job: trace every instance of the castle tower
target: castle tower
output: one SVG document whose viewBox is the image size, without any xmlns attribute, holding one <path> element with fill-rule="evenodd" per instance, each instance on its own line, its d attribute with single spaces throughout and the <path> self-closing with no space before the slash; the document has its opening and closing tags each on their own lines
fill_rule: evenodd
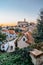
<svg viewBox="0 0 43 65">
<path fill-rule="evenodd" d="M 24 17 L 24 22 L 26 22 L 26 19 Z"/>
</svg>

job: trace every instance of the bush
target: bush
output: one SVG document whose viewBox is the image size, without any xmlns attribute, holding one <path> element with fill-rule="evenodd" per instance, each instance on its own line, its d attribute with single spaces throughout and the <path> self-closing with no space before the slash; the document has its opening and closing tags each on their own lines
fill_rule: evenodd
<svg viewBox="0 0 43 65">
<path fill-rule="evenodd" d="M 22 49 L 18 49 L 17 51 L 10 53 L 0 53 L 0 65 L 31 65 L 29 64 L 33 65 L 32 60 L 31 62 L 31 57 L 30 57 L 28 52 L 25 50 L 26 48 Z"/>
</svg>

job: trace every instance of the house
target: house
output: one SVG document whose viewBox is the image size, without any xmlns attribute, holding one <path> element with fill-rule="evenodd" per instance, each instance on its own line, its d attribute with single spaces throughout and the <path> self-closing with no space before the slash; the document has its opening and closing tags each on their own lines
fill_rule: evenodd
<svg viewBox="0 0 43 65">
<path fill-rule="evenodd" d="M 29 33 L 31 32 L 27 32 L 23 33 L 23 34 L 18 40 L 18 46 L 19 48 L 23 48 L 28 46 L 32 44 L 34 44 L 34 40 L 31 34 Z"/>
<path fill-rule="evenodd" d="M 10 37 L 14 38 L 15 39 L 17 35 L 16 34 L 14 30 L 8 30 L 9 32 Z"/>
<path fill-rule="evenodd" d="M 32 22 L 31 22 L 29 26 L 28 32 L 29 31 L 32 33 L 36 28 L 37 30 L 37 26 L 36 23 Z"/>
<path fill-rule="evenodd" d="M 32 59 L 32 61 L 34 64 L 35 65 L 43 65 L 43 52 L 36 49 L 32 49 L 34 50 L 30 51 L 30 55 Z"/>
<path fill-rule="evenodd" d="M 14 52 L 15 50 L 15 42 L 17 38 L 11 41 L 5 42 L 1 44 L 0 49 L 2 51 L 10 52 Z"/>
<path fill-rule="evenodd" d="M 26 20 L 25 18 L 24 21 L 18 21 L 17 25 L 19 28 L 20 29 L 24 31 L 27 31 L 29 28 L 29 24 Z"/>
<path fill-rule="evenodd" d="M 9 46 L 9 44 L 5 42 L 6 43 L 1 44 L 0 50 L 3 51 L 7 51 L 7 50 Z"/>
<path fill-rule="evenodd" d="M 9 47 L 7 51 L 7 52 L 11 52 L 15 51 L 15 47 L 14 40 L 7 42 L 9 43 Z"/>
<path fill-rule="evenodd" d="M 2 30 L 2 33 L 6 34 L 7 38 L 6 36 L 6 40 L 10 40 L 15 39 L 17 35 L 14 30 Z"/>
<path fill-rule="evenodd" d="M 23 48 L 28 46 L 30 45 L 26 43 L 27 39 L 24 34 L 23 36 L 21 36 L 18 40 L 18 46 L 19 48 Z"/>
<path fill-rule="evenodd" d="M 6 26 L 4 26 L 3 25 L 2 30 L 7 30 Z"/>
<path fill-rule="evenodd" d="M 25 18 L 24 21 L 18 21 L 18 25 L 17 23 L 18 27 L 28 27 L 29 24 L 26 20 Z"/>
<path fill-rule="evenodd" d="M 28 45 L 34 44 L 34 38 L 32 36 L 31 32 L 25 32 L 24 35 L 25 35 L 27 39 L 26 43 L 30 44 Z"/>
<path fill-rule="evenodd" d="M 7 51 L 7 50 L 9 46 L 6 40 L 5 41 L 4 40 L 0 46 L 0 50 L 3 51 Z"/>
<path fill-rule="evenodd" d="M 9 43 L 9 47 L 7 51 L 8 52 L 14 52 L 15 50 L 15 42 L 17 39 L 18 38 L 15 39 L 11 41 L 9 41 L 8 45 Z"/>
</svg>

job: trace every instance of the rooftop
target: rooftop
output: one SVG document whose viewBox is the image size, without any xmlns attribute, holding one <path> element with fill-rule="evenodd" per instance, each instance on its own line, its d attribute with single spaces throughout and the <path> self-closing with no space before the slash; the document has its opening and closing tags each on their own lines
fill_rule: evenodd
<svg viewBox="0 0 43 65">
<path fill-rule="evenodd" d="M 31 32 L 28 32 L 24 33 L 27 38 L 27 39 L 26 43 L 31 44 L 32 43 L 33 45 L 34 41 L 34 40 L 32 36 Z"/>
<path fill-rule="evenodd" d="M 13 30 L 4 30 L 2 31 L 7 32 L 11 34 L 14 34 L 16 32 Z"/>
<path fill-rule="evenodd" d="M 34 51 L 30 51 L 30 52 L 33 56 L 38 57 L 41 55 L 43 55 L 43 52 L 36 49 L 32 50 Z"/>
<path fill-rule="evenodd" d="M 14 34 L 16 32 L 13 30 L 8 30 L 10 34 Z"/>
</svg>

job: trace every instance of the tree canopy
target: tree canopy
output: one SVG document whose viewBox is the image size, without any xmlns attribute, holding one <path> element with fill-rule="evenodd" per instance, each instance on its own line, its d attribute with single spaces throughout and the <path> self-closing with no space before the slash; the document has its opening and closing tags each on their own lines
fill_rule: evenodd
<svg viewBox="0 0 43 65">
<path fill-rule="evenodd" d="M 37 31 L 38 31 L 36 35 L 34 36 L 35 40 L 35 42 L 40 43 L 38 42 L 43 42 L 43 9 L 40 13 L 40 19 L 36 20 L 38 21 L 37 26 Z"/>
<path fill-rule="evenodd" d="M 2 27 L 0 25 L 0 30 L 2 30 Z"/>
<path fill-rule="evenodd" d="M 0 41 L 2 41 L 6 40 L 6 35 L 1 33 L 0 31 Z"/>
</svg>

